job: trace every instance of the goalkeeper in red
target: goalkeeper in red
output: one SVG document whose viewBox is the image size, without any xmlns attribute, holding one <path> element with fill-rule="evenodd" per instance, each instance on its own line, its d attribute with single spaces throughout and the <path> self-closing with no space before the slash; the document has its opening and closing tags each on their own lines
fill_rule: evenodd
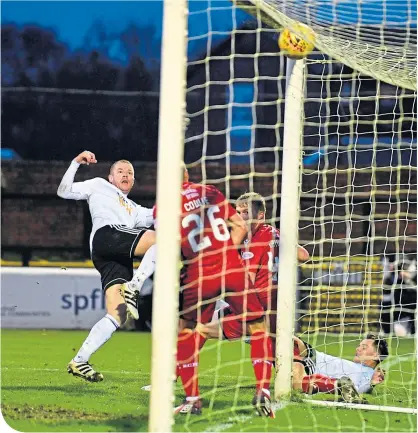
<svg viewBox="0 0 418 433">
<path fill-rule="evenodd" d="M 186 170 L 182 194 L 181 237 L 181 248 L 183 263 L 181 282 L 182 289 L 180 297 L 180 320 L 177 355 L 177 375 L 181 378 L 186 395 L 184 403 L 175 409 L 175 413 L 185 413 L 200 414 L 202 405 L 199 394 L 198 379 L 198 354 L 207 337 L 204 331 L 204 325 L 210 322 L 214 313 L 216 300 L 223 295 L 237 316 L 237 322 L 251 337 L 251 358 L 257 382 L 256 394 L 252 403 L 260 415 L 274 417 L 274 413 L 271 409 L 269 388 L 272 368 L 272 345 L 265 326 L 264 311 L 242 264 L 238 249 L 248 233 L 246 223 L 231 205 L 226 200 L 222 193 L 213 186 L 206 186 L 189 182 Z"/>
</svg>

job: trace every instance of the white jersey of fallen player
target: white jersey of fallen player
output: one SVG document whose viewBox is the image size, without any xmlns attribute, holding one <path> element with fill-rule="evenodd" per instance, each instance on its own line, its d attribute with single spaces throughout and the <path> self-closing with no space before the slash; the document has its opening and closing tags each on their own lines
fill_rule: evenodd
<svg viewBox="0 0 418 433">
<path fill-rule="evenodd" d="M 375 370 L 367 366 L 344 359 L 326 354 L 318 351 L 316 351 L 316 360 L 315 373 L 324 375 L 333 378 L 338 379 L 344 376 L 349 377 L 353 382 L 356 389 L 359 393 L 366 393 L 371 387 L 371 381 L 374 371 Z"/>
<path fill-rule="evenodd" d="M 83 200 L 87 200 L 93 224 L 90 240 L 90 249 L 92 249 L 92 242 L 95 232 L 102 227 L 108 225 L 122 225 L 128 228 L 143 228 L 151 226 L 153 221 L 152 209 L 146 208 L 139 205 L 128 199 L 126 194 L 110 183 L 102 178 L 95 178 L 82 182 L 74 182 L 74 178 L 80 164 L 74 161 L 72 161 L 60 184 L 58 191 L 59 196 L 66 199 Z"/>
</svg>

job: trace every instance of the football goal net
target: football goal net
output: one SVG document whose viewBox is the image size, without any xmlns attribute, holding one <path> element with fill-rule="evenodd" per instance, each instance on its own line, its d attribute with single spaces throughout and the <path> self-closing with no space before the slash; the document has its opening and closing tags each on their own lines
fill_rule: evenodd
<svg viewBox="0 0 418 433">
<path fill-rule="evenodd" d="M 173 209 L 180 209 L 181 161 L 185 161 L 193 181 L 216 185 L 232 203 L 245 192 L 257 192 L 265 198 L 267 207 L 266 222 L 280 229 L 280 255 L 271 270 L 278 284 L 276 351 L 276 373 L 272 385 L 272 398 L 281 401 L 292 400 L 293 335 L 297 335 L 320 352 L 352 361 L 359 344 L 368 333 L 384 335 L 389 347 L 389 356 L 381 365 L 386 371 L 385 380 L 366 396 L 369 404 L 354 407 L 385 412 L 386 431 L 391 431 L 388 412 L 416 413 L 416 349 L 415 338 L 416 292 L 416 58 L 416 3 L 408 0 L 299 0 L 248 0 L 189 2 L 180 0 L 164 2 L 157 206 L 159 213 L 157 236 L 158 252 L 153 317 L 153 359 L 150 431 L 172 430 L 174 398 L 182 392 L 175 384 L 175 354 L 178 313 L 179 221 Z M 245 341 L 225 342 L 221 336 L 203 347 L 200 367 L 204 392 L 204 417 L 221 431 L 235 426 L 241 430 L 250 417 L 251 361 Z M 302 28 L 308 28 L 316 48 L 303 59 L 289 60 L 278 47 L 278 36 L 286 28 L 303 40 Z M 309 421 L 317 427 L 324 423 L 315 413 L 317 405 L 350 407 L 328 394 L 296 397 L 312 411 Z M 286 413 L 286 422 L 293 431 L 302 431 L 305 425 L 302 418 Z M 295 250 L 299 243 L 309 252 L 310 260 L 298 264 Z M 335 411 L 330 415 L 336 430 L 350 430 Z M 189 432 L 199 428 L 193 419 L 186 421 Z M 367 416 L 359 410 L 360 424 L 367 424 Z"/>
</svg>

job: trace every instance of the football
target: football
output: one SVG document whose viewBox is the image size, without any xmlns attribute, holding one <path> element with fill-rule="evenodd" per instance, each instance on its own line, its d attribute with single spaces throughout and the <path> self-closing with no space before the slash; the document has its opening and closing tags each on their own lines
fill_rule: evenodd
<svg viewBox="0 0 418 433">
<path fill-rule="evenodd" d="M 286 28 L 281 32 L 278 40 L 278 44 L 281 51 L 288 57 L 292 59 L 300 59 L 305 57 L 314 50 L 315 36 L 312 30 L 307 26 L 303 24 L 299 23 L 294 28 L 297 33 L 293 32 Z"/>
</svg>

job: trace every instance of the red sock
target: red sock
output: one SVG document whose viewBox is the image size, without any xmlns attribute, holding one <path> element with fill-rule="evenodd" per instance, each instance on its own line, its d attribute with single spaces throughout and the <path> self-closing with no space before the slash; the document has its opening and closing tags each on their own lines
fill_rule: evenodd
<svg viewBox="0 0 418 433">
<path fill-rule="evenodd" d="M 262 389 L 269 389 L 272 369 L 272 345 L 271 340 L 267 333 L 263 331 L 258 331 L 251 335 L 251 357 L 257 384 L 257 390 Z"/>
<path fill-rule="evenodd" d="M 198 350 L 200 353 L 200 350 L 203 346 L 207 340 L 200 334 L 200 338 L 196 339 L 198 340 Z M 177 353 L 177 357 L 176 374 L 176 380 L 179 376 L 180 378 L 180 371 L 182 368 L 182 366 L 179 361 L 179 356 Z M 179 336 L 181 334 L 180 332 Z"/>
<path fill-rule="evenodd" d="M 184 330 L 178 333 L 177 357 L 178 365 L 177 372 L 181 378 L 186 396 L 187 397 L 199 397 L 198 378 L 198 362 L 199 348 L 203 345 L 201 341 L 203 338 L 197 331 Z"/>
<path fill-rule="evenodd" d="M 335 390 L 335 386 L 336 380 L 324 375 L 318 374 L 313 374 L 315 375 L 305 376 L 302 380 L 302 389 L 304 393 L 308 393 L 315 394 L 319 392 L 324 392 L 333 393 Z M 312 385 L 312 389 L 310 392 L 309 390 Z"/>
</svg>

